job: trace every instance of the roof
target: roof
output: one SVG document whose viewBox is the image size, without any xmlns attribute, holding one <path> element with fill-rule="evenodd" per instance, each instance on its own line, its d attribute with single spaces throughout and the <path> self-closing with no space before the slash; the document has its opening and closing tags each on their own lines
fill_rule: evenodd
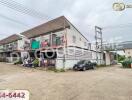
<svg viewBox="0 0 132 100">
<path fill-rule="evenodd" d="M 132 41 L 124 41 L 126 42 L 122 42 L 121 41 L 120 46 L 122 46 L 122 48 L 127 49 L 132 49 Z"/>
<path fill-rule="evenodd" d="M 4 39 L 0 40 L 0 45 L 7 44 L 21 39 L 21 37 L 19 35 L 15 34 L 12 35 Z"/>
<path fill-rule="evenodd" d="M 67 20 L 64 16 L 60 16 L 62 17 L 59 17 L 53 20 L 47 22 L 43 24 L 33 28 L 29 30 L 22 33 L 19 34 L 21 34 L 27 37 L 27 38 L 31 38 L 39 36 L 43 34 L 56 31 L 64 28 L 65 27 L 69 27 L 70 25 Z"/>
<path fill-rule="evenodd" d="M 126 49 L 132 49 L 132 43 L 127 43 L 129 44 L 123 44 L 123 48 Z"/>
</svg>

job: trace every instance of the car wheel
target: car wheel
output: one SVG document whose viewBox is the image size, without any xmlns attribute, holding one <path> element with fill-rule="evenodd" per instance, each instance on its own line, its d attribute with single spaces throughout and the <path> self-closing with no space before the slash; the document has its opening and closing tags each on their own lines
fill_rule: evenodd
<svg viewBox="0 0 132 100">
<path fill-rule="evenodd" d="M 86 67 L 83 67 L 83 71 L 86 71 Z"/>
</svg>

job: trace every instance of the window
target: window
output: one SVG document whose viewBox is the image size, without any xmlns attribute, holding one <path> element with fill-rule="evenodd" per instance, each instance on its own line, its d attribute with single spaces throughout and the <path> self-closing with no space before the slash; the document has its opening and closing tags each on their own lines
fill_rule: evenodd
<svg viewBox="0 0 132 100">
<path fill-rule="evenodd" d="M 56 45 L 59 46 L 62 44 L 61 37 L 56 37 Z"/>
<path fill-rule="evenodd" d="M 58 35 L 54 34 L 52 36 L 52 45 L 55 46 L 59 46 L 63 45 L 64 40 L 64 36 L 62 35 L 60 35 L 56 34 Z"/>
<path fill-rule="evenodd" d="M 82 40 L 80 37 L 80 42 Z"/>
<path fill-rule="evenodd" d="M 84 46 L 87 46 L 87 44 L 88 43 L 84 42 Z"/>
<path fill-rule="evenodd" d="M 91 43 L 88 43 L 88 49 L 91 50 Z"/>
<path fill-rule="evenodd" d="M 76 43 L 76 36 L 71 37 L 73 38 L 73 43 Z"/>
</svg>

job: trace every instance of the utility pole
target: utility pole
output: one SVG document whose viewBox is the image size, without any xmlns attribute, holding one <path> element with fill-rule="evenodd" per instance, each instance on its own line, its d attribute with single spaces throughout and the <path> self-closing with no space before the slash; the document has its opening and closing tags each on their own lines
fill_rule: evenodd
<svg viewBox="0 0 132 100">
<path fill-rule="evenodd" d="M 102 58 L 103 57 L 101 57 L 103 53 L 103 46 L 102 48 L 103 44 L 103 40 L 102 33 L 102 28 L 101 28 L 97 26 L 95 26 L 95 33 L 96 47 L 96 60 L 98 64 L 98 53 L 101 52 L 100 55 L 100 65 L 102 62 L 101 63 Z"/>
<path fill-rule="evenodd" d="M 64 31 L 64 39 L 65 41 L 63 45 L 63 69 L 65 69 L 65 65 L 66 53 L 66 32 L 67 34 L 66 27 L 66 20 L 64 18 L 64 27 L 63 25 Z"/>
</svg>

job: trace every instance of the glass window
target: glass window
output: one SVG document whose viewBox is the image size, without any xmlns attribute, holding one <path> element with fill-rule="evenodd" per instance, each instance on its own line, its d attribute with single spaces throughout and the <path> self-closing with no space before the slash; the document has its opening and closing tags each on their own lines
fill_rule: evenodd
<svg viewBox="0 0 132 100">
<path fill-rule="evenodd" d="M 84 46 L 87 46 L 87 44 L 88 43 L 84 42 Z"/>
<path fill-rule="evenodd" d="M 53 34 L 52 37 L 52 45 L 55 46 L 59 46 L 63 44 L 63 37 L 64 36 L 60 35 Z"/>
<path fill-rule="evenodd" d="M 76 36 L 71 37 L 73 38 L 73 43 L 76 43 Z"/>
<path fill-rule="evenodd" d="M 91 43 L 88 43 L 88 49 L 91 50 Z"/>
<path fill-rule="evenodd" d="M 61 37 L 56 37 L 56 45 L 59 46 L 62 44 Z"/>
</svg>

